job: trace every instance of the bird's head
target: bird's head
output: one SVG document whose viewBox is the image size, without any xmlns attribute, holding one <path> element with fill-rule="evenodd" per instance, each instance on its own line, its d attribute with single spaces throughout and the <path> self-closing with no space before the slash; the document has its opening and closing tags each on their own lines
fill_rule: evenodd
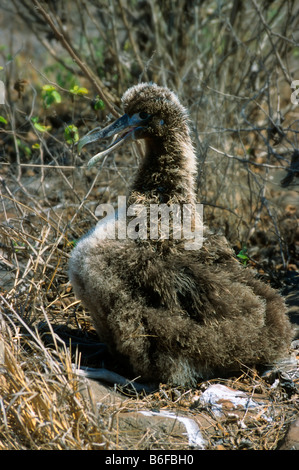
<svg viewBox="0 0 299 470">
<path fill-rule="evenodd" d="M 152 83 L 142 83 L 128 89 L 122 97 L 122 101 L 125 114 L 114 122 L 103 129 L 99 130 L 96 128 L 91 131 L 78 142 L 78 148 L 79 154 L 84 145 L 99 140 L 114 137 L 112 144 L 105 150 L 97 154 L 89 161 L 88 166 L 91 167 L 101 158 L 110 153 L 126 141 L 144 139 L 151 141 L 157 139 L 161 141 L 174 139 L 178 133 L 181 137 L 189 133 L 187 112 L 181 104 L 175 94 L 166 87 L 161 87 Z"/>
</svg>

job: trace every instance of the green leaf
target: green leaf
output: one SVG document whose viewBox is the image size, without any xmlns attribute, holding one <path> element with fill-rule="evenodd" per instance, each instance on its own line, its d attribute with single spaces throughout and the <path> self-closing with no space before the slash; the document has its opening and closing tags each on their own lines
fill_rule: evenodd
<svg viewBox="0 0 299 470">
<path fill-rule="evenodd" d="M 46 84 L 47 85 L 43 85 L 42 90 L 46 92 L 51 92 L 56 90 L 56 88 L 54 86 Z"/>
<path fill-rule="evenodd" d="M 79 138 L 79 134 L 78 129 L 75 125 L 70 125 L 66 127 L 64 131 L 64 137 L 67 143 L 67 144 L 72 145 L 77 142 L 78 142 Z"/>
<path fill-rule="evenodd" d="M 38 117 L 34 117 L 31 119 L 34 125 L 35 129 L 36 129 L 41 132 L 45 132 L 50 130 L 51 128 L 51 126 L 45 126 L 39 123 L 38 121 Z"/>
<path fill-rule="evenodd" d="M 0 122 L 1 122 L 5 124 L 7 124 L 8 123 L 6 119 L 2 116 L 0 116 Z"/>
<path fill-rule="evenodd" d="M 53 96 L 51 95 L 47 95 L 45 96 L 44 97 L 44 104 L 46 108 L 50 107 L 51 103 L 52 105 L 54 101 L 55 101 Z"/>
<path fill-rule="evenodd" d="M 69 91 L 70 91 L 70 93 L 77 95 L 84 95 L 89 93 L 89 91 L 84 87 L 79 87 L 78 85 L 74 85 Z"/>
<path fill-rule="evenodd" d="M 60 103 L 61 101 L 61 96 L 55 89 L 51 94 L 54 99 L 56 103 Z"/>
<path fill-rule="evenodd" d="M 105 108 L 105 104 L 97 95 L 96 100 L 96 101 L 94 105 L 94 109 L 97 110 L 103 110 Z"/>
<path fill-rule="evenodd" d="M 44 102 L 44 106 L 47 108 L 51 106 L 54 103 L 60 103 L 61 101 L 61 96 L 54 86 L 50 85 L 44 85 L 42 88 L 43 92 L 42 94 Z"/>
<path fill-rule="evenodd" d="M 249 260 L 249 258 L 247 254 L 247 249 L 245 246 L 239 253 L 237 256 L 239 258 L 243 265 L 246 265 Z"/>
<path fill-rule="evenodd" d="M 46 131 L 48 126 L 45 126 L 38 123 L 35 123 L 34 126 L 37 130 L 41 132 L 45 132 Z"/>
</svg>

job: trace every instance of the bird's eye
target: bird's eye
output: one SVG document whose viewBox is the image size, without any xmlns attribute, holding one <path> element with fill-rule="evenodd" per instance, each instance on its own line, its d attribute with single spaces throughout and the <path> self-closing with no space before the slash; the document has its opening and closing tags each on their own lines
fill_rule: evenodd
<svg viewBox="0 0 299 470">
<path fill-rule="evenodd" d="M 139 115 L 140 119 L 144 120 L 148 118 L 149 116 L 149 114 L 143 111 L 139 113 Z"/>
</svg>

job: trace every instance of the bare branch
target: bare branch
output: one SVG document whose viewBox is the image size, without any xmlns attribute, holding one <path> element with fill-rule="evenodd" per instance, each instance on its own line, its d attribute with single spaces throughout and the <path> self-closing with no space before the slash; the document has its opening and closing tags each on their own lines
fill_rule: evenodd
<svg viewBox="0 0 299 470">
<path fill-rule="evenodd" d="M 106 88 L 100 79 L 93 72 L 86 63 L 82 61 L 78 54 L 70 44 L 65 36 L 62 31 L 58 30 L 50 16 L 41 5 L 38 0 L 33 0 L 33 2 L 42 15 L 46 22 L 51 28 L 57 40 L 61 42 L 62 45 L 66 50 L 78 66 L 79 66 L 83 73 L 93 85 L 98 93 L 100 97 L 106 105 L 109 111 L 115 116 L 119 116 L 119 114 L 116 110 L 115 104 L 117 100 Z"/>
</svg>

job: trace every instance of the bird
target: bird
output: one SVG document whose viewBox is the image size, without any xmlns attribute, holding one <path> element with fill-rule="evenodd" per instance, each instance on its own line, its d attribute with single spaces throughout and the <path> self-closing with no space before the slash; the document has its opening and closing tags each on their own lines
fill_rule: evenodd
<svg viewBox="0 0 299 470">
<path fill-rule="evenodd" d="M 125 211 L 127 227 L 132 223 L 136 227 L 125 237 L 111 236 L 111 227 L 118 230 L 121 220 L 119 213 L 107 216 L 104 224 L 99 223 L 78 241 L 72 251 L 69 266 L 69 276 L 75 295 L 89 311 L 97 334 L 109 350 L 132 375 L 145 383 L 164 383 L 175 386 L 196 386 L 198 382 L 240 371 L 245 366 L 249 367 L 273 364 L 287 355 L 293 335 L 284 300 L 278 292 L 255 276 L 252 270 L 238 261 L 232 248 L 224 236 L 214 233 L 203 223 L 201 215 L 197 212 L 196 189 L 197 159 L 192 140 L 189 114 L 175 93 L 167 87 L 150 82 L 143 82 L 129 88 L 122 96 L 123 115 L 103 129 L 93 129 L 79 141 L 78 152 L 88 143 L 113 137 L 111 144 L 92 158 L 88 165 L 93 166 L 104 156 L 126 143 L 143 140 L 144 150 L 126 199 Z M 150 237 L 149 210 L 156 206 L 160 208 L 176 208 L 180 218 L 171 221 L 168 235 L 161 228 L 161 217 L 155 218 L 154 229 L 155 236 Z M 185 206 L 192 214 L 192 230 L 201 228 L 201 237 L 187 238 L 182 231 L 178 237 L 178 219 L 182 224 Z"/>
</svg>

